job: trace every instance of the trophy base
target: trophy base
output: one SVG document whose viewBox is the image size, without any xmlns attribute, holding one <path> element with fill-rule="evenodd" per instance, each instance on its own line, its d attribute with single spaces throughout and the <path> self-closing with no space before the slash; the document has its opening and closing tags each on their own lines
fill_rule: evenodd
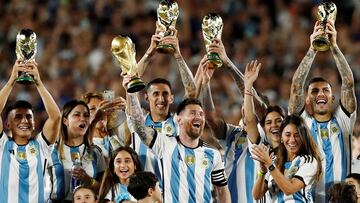
<svg viewBox="0 0 360 203">
<path fill-rule="evenodd" d="M 134 75 L 128 84 L 127 87 L 128 88 L 127 91 L 129 93 L 134 93 L 140 91 L 145 88 L 146 85 L 145 84 L 141 79 L 135 76 Z"/>
<path fill-rule="evenodd" d="M 223 64 L 223 63 L 218 54 L 214 53 L 209 53 L 207 56 L 208 60 L 211 62 L 209 68 L 220 68 Z"/>
<path fill-rule="evenodd" d="M 169 44 L 159 44 L 156 49 L 159 53 L 163 53 L 170 54 L 175 52 L 175 49 L 173 45 Z"/>
<path fill-rule="evenodd" d="M 315 50 L 320 51 L 325 51 L 329 50 L 330 46 L 330 43 L 327 37 L 328 36 L 319 35 L 321 36 L 316 37 L 313 42 L 312 44 Z"/>
<path fill-rule="evenodd" d="M 34 80 L 30 75 L 20 74 L 20 75 L 16 80 L 17 83 L 24 85 L 29 85 L 34 84 Z"/>
</svg>

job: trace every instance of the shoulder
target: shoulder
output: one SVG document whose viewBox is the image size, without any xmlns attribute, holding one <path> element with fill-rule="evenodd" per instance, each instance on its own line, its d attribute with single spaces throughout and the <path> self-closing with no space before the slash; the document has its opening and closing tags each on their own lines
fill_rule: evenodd
<svg viewBox="0 0 360 203">
<path fill-rule="evenodd" d="M 299 161 L 300 165 L 307 164 L 317 164 L 317 160 L 315 159 L 316 158 L 310 155 L 300 155 L 299 157 Z"/>
</svg>

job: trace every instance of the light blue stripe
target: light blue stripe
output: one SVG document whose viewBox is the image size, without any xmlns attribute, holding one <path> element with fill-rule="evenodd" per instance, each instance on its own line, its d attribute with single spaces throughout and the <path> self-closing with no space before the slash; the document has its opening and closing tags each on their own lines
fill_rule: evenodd
<svg viewBox="0 0 360 203">
<path fill-rule="evenodd" d="M 237 175 L 238 161 L 243 152 L 243 150 L 242 145 L 236 146 L 236 143 L 234 143 L 235 152 L 234 154 L 234 158 L 232 164 L 232 169 L 229 176 L 228 181 L 228 186 L 230 191 L 232 202 L 238 202 L 238 190 L 237 179 Z M 233 133 L 234 137 L 232 140 L 233 143 L 235 140 L 235 135 L 240 131 L 234 131 Z M 242 135 L 237 135 L 240 136 Z"/>
<path fill-rule="evenodd" d="M 172 154 L 171 165 L 171 172 L 170 183 L 172 198 L 172 202 L 175 203 L 179 202 L 179 195 L 180 177 L 180 170 L 179 163 L 181 159 L 181 156 L 179 152 L 178 146 L 176 146 Z M 164 194 L 168 191 L 165 191 L 165 187 L 163 192 Z"/>
<path fill-rule="evenodd" d="M 346 149 L 344 141 L 344 136 L 342 132 L 342 130 L 340 130 L 339 133 L 338 139 L 340 147 L 341 153 L 341 165 L 342 163 L 341 172 L 341 180 L 343 180 L 346 178 L 347 174 L 347 156 Z M 332 122 L 336 125 L 337 129 L 340 129 L 341 129 L 337 121 L 336 118 L 333 118 Z M 340 180 L 336 180 L 339 181 L 341 181 Z"/>
<path fill-rule="evenodd" d="M 54 179 L 57 181 L 52 181 L 56 183 L 56 188 L 52 187 L 55 189 L 55 194 L 57 199 L 59 199 L 64 198 L 65 192 L 65 186 L 64 173 L 64 169 L 62 163 L 59 159 L 57 148 L 54 148 L 53 153 L 52 151 L 51 157 L 53 164 L 53 170 L 52 168 L 53 176 L 55 176 L 51 178 L 54 180 Z"/>
<path fill-rule="evenodd" d="M 323 141 L 323 150 L 325 154 L 326 167 L 325 170 L 325 191 L 327 191 L 334 182 L 334 157 L 332 152 L 332 148 L 330 138 L 329 138 L 321 140 Z M 327 125 L 329 123 L 320 123 L 320 129 L 326 128 L 324 129 L 328 130 Z M 321 136 L 320 134 L 319 136 Z"/>
<path fill-rule="evenodd" d="M 112 150 L 111 151 L 111 146 L 109 136 L 106 136 L 103 141 L 104 141 L 104 149 L 107 150 L 108 155 L 110 156 L 110 154 Z"/>
<path fill-rule="evenodd" d="M 29 201 L 29 167 L 27 159 L 23 160 L 19 160 L 19 189 L 18 198 L 19 202 L 24 203 L 28 203 Z M 18 152 L 22 152 L 26 153 L 26 146 L 19 146 L 18 148 Z"/>
<path fill-rule="evenodd" d="M 194 157 L 194 161 L 193 164 L 188 164 L 187 171 L 187 180 L 188 184 L 189 198 L 188 202 L 191 203 L 197 202 L 196 201 L 196 192 L 195 175 L 195 166 L 199 160 L 196 160 L 195 154 L 193 149 L 185 148 L 185 160 L 187 156 Z"/>
<path fill-rule="evenodd" d="M 1 174 L 0 181 L 0 194 L 1 192 L 0 198 L 0 202 L 4 202 L 4 203 L 8 202 L 8 198 L 9 180 L 10 165 L 11 159 L 10 157 L 11 155 L 9 151 L 9 150 L 13 150 L 13 142 L 8 140 L 5 144 L 3 153 L 2 158 Z"/>
<path fill-rule="evenodd" d="M 43 164 L 40 153 L 40 146 L 38 142 L 36 141 L 32 141 L 34 144 L 36 148 L 38 153 L 37 154 L 37 167 L 38 185 L 38 202 L 44 202 L 44 186 L 43 169 Z"/>
<path fill-rule="evenodd" d="M 255 164 L 253 160 L 253 159 L 250 158 L 251 154 L 250 153 L 249 148 L 246 149 L 245 162 L 245 170 L 246 188 L 245 187 L 246 191 L 245 190 L 246 195 L 247 203 L 251 203 L 253 202 L 253 198 L 252 193 L 255 180 L 255 176 L 254 172 Z"/>
<path fill-rule="evenodd" d="M 211 181 L 210 183 L 211 177 L 211 173 L 213 168 L 214 158 L 214 153 L 212 150 L 206 149 L 204 153 L 208 159 L 208 166 L 205 172 L 204 181 L 204 192 L 203 199 L 204 197 L 204 202 L 210 202 L 212 197 L 211 194 Z"/>
<path fill-rule="evenodd" d="M 146 166 L 148 152 L 148 148 L 141 140 L 139 147 L 139 151 L 138 153 L 139 159 L 143 167 L 145 168 Z M 136 136 L 138 136 L 137 134 Z"/>
</svg>

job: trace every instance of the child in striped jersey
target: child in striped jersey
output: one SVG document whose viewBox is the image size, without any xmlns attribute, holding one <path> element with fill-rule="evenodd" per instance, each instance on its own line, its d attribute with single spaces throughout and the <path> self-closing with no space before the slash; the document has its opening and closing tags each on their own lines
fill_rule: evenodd
<svg viewBox="0 0 360 203">
<path fill-rule="evenodd" d="M 137 172 L 142 171 L 142 167 L 140 161 L 136 152 L 130 147 L 125 146 L 119 148 L 113 152 L 108 166 L 103 177 L 99 194 L 100 198 L 100 202 L 134 202 L 137 200 L 128 192 L 127 188 L 130 180 L 130 176 Z"/>
<path fill-rule="evenodd" d="M 254 187 L 253 194 L 255 199 L 261 199 L 266 193 L 266 202 L 313 202 L 312 195 L 311 193 L 314 185 L 319 181 L 322 173 L 320 154 L 312 137 L 305 125 L 303 121 L 300 117 L 290 115 L 286 117 L 282 123 L 280 130 L 281 132 L 281 142 L 277 154 L 277 161 L 275 166 L 272 159 L 269 154 L 267 149 L 262 145 L 254 145 L 252 148 L 252 157 L 260 162 L 261 168 L 258 173 L 259 175 L 256 183 Z"/>
</svg>

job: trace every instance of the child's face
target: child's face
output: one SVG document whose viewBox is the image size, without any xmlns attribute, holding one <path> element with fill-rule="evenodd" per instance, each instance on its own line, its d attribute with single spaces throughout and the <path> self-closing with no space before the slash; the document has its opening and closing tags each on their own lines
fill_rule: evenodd
<svg viewBox="0 0 360 203">
<path fill-rule="evenodd" d="M 90 190 L 86 188 L 81 188 L 75 192 L 73 202 L 76 203 L 96 203 L 95 197 L 91 190 Z"/>
</svg>

